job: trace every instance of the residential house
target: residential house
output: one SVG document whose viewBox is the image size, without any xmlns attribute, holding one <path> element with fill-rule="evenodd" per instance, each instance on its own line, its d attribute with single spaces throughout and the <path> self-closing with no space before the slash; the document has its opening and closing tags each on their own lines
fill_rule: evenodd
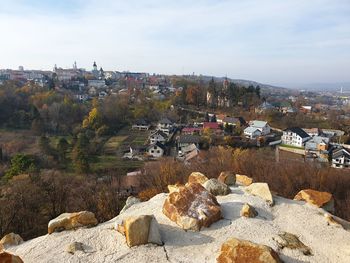
<svg viewBox="0 0 350 263">
<path fill-rule="evenodd" d="M 219 123 L 215 122 L 204 122 L 203 125 L 203 129 L 207 129 L 216 130 L 220 128 Z"/>
<path fill-rule="evenodd" d="M 245 137 L 251 139 L 255 139 L 262 135 L 261 131 L 257 128 L 255 127 L 251 127 L 251 126 L 244 129 L 244 133 Z"/>
<path fill-rule="evenodd" d="M 130 146 L 129 147 L 129 151 L 125 151 L 124 154 L 123 158 L 130 159 L 136 158 L 141 159 L 142 159 L 142 156 L 146 153 L 147 149 L 147 147 L 143 145 L 132 145 Z"/>
<path fill-rule="evenodd" d="M 304 105 L 306 106 L 301 106 L 300 111 L 304 113 L 311 113 L 312 109 L 312 106 L 310 106 Z"/>
<path fill-rule="evenodd" d="M 215 122 L 204 122 L 203 125 L 203 130 L 208 130 L 208 129 L 213 132 L 217 135 L 221 135 L 222 133 L 222 129 L 221 131 L 219 123 Z"/>
<path fill-rule="evenodd" d="M 289 145 L 297 147 L 303 147 L 308 140 L 310 140 L 311 137 L 302 129 L 298 127 L 294 127 L 292 128 L 288 128 L 283 131 L 282 140 L 282 144 Z"/>
<path fill-rule="evenodd" d="M 223 114 L 220 114 L 216 116 L 216 119 L 218 123 L 222 124 L 225 117 L 227 117 L 227 116 Z"/>
<path fill-rule="evenodd" d="M 254 120 L 254 121 L 249 122 L 249 126 L 255 128 L 256 128 L 260 131 L 262 136 L 264 136 L 270 133 L 271 132 L 271 128 L 267 122 L 265 121 Z"/>
<path fill-rule="evenodd" d="M 158 142 L 157 142 L 153 144 L 152 144 L 147 147 L 147 151 L 148 155 L 153 157 L 154 158 L 159 158 L 163 156 L 165 152 L 165 147 L 162 143 Z"/>
<path fill-rule="evenodd" d="M 163 144 L 164 144 L 168 138 L 168 134 L 167 134 L 161 130 L 158 130 L 154 132 L 150 135 L 149 140 L 151 144 L 156 144 L 154 143 L 159 142 Z"/>
<path fill-rule="evenodd" d="M 177 138 L 177 145 L 178 151 L 182 151 L 182 149 L 187 147 L 193 144 L 198 148 L 199 146 L 200 140 L 200 136 L 194 135 L 182 135 Z"/>
<path fill-rule="evenodd" d="M 183 136 L 184 135 L 190 135 L 201 134 L 202 130 L 202 128 L 196 127 L 184 127 L 181 132 Z"/>
<path fill-rule="evenodd" d="M 262 113 L 268 111 L 274 110 L 276 108 L 273 105 L 265 101 L 266 102 L 264 102 L 259 106 L 255 108 L 255 112 L 258 113 Z"/>
<path fill-rule="evenodd" d="M 241 121 L 237 118 L 233 117 L 225 117 L 223 120 L 223 125 L 230 125 L 236 127 L 240 126 L 241 125 Z"/>
<path fill-rule="evenodd" d="M 304 131 L 311 137 L 317 136 L 321 134 L 321 132 L 319 128 L 303 128 Z"/>
<path fill-rule="evenodd" d="M 93 87 L 99 89 L 104 88 L 106 87 L 105 80 L 88 80 L 88 87 Z"/>
<path fill-rule="evenodd" d="M 174 125 L 172 121 L 171 121 L 167 118 L 162 118 L 159 122 L 157 128 L 158 126 L 158 129 L 169 135 L 173 130 L 174 129 Z"/>
<path fill-rule="evenodd" d="M 330 141 L 328 137 L 319 136 L 315 136 L 305 143 L 305 149 L 306 153 L 310 154 L 314 157 L 319 157 L 317 158 L 324 160 L 322 161 L 328 162 L 328 158 L 329 152 L 328 150 L 329 146 L 329 141 Z"/>
<path fill-rule="evenodd" d="M 350 150 L 348 149 L 343 148 L 333 149 L 331 156 L 332 160 L 332 167 L 337 168 L 350 168 Z"/>
<path fill-rule="evenodd" d="M 132 126 L 132 129 L 135 130 L 145 131 L 149 130 L 150 126 L 150 125 L 147 121 L 143 119 L 141 119 L 137 120 Z"/>
</svg>

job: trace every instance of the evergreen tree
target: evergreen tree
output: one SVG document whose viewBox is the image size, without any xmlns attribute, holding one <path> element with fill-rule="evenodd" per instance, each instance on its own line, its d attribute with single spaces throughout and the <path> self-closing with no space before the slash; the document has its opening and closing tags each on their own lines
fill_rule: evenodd
<svg viewBox="0 0 350 263">
<path fill-rule="evenodd" d="M 72 155 L 73 159 L 74 166 L 77 172 L 80 173 L 86 173 L 90 170 L 89 161 L 89 140 L 85 133 L 80 133 L 78 137 L 77 141 L 73 149 Z"/>
</svg>

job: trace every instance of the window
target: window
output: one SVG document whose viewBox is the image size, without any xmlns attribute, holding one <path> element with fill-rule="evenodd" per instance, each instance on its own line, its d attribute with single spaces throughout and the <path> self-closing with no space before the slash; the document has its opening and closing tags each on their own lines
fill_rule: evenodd
<svg viewBox="0 0 350 263">
<path fill-rule="evenodd" d="M 151 150 L 151 153 L 154 153 L 154 150 Z"/>
<path fill-rule="evenodd" d="M 158 155 L 160 152 L 158 149 L 157 151 Z"/>
</svg>

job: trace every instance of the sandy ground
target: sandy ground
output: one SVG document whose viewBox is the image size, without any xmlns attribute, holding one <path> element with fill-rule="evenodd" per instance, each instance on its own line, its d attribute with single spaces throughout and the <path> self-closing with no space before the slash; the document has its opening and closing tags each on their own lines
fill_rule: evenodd
<svg viewBox="0 0 350 263">
<path fill-rule="evenodd" d="M 270 246 L 278 252 L 282 260 L 286 262 L 350 262 L 350 232 L 335 226 L 328 226 L 323 215 L 324 211 L 304 203 L 274 196 L 275 204 L 272 208 L 258 197 L 249 195 L 242 191 L 243 187 L 233 187 L 231 194 L 217 198 L 222 207 L 223 219 L 198 232 L 184 231 L 162 214 L 162 206 L 167 194 L 159 194 L 147 202 L 137 204 L 129 208 L 126 212 L 110 221 L 88 229 L 78 229 L 74 231 L 66 231 L 43 236 L 28 241 L 16 247 L 12 247 L 9 251 L 20 256 L 27 263 L 52 262 L 138 262 L 216 262 L 221 244 L 231 237 L 243 239 Z M 160 225 L 161 233 L 165 246 L 146 245 L 132 248 L 127 247 L 124 237 L 114 229 L 114 225 L 130 215 L 143 215 L 146 214 L 154 214 Z M 297 251 L 284 248 L 280 250 L 273 239 L 280 231 L 286 231 L 298 236 L 301 241 L 312 249 L 313 255 L 308 257 Z M 245 202 L 254 206 L 260 215 L 255 218 L 240 218 L 240 209 Z M 73 255 L 66 252 L 66 247 L 74 241 L 81 242 L 85 245 L 85 252 L 78 251 Z"/>
</svg>

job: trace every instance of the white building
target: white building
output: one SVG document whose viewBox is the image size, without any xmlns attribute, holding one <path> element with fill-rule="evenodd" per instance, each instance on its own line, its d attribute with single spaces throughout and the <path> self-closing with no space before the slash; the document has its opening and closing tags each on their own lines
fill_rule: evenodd
<svg viewBox="0 0 350 263">
<path fill-rule="evenodd" d="M 332 167 L 337 168 L 350 168 L 350 150 L 343 148 L 338 148 L 340 149 L 335 149 L 332 153 Z"/>
<path fill-rule="evenodd" d="M 269 134 L 271 132 L 271 128 L 267 122 L 265 121 L 254 120 L 254 121 L 249 122 L 249 126 L 257 129 L 260 131 L 262 136 Z"/>
<path fill-rule="evenodd" d="M 161 144 L 165 143 L 168 137 L 167 134 L 160 130 L 158 130 L 156 131 L 150 135 L 149 139 L 151 144 L 154 144 L 158 142 L 163 143 Z"/>
<path fill-rule="evenodd" d="M 159 158 L 163 156 L 165 151 L 165 146 L 159 142 L 154 143 L 156 144 L 151 144 L 147 149 L 148 154 L 151 156 L 155 158 Z"/>
<path fill-rule="evenodd" d="M 160 120 L 158 124 L 157 128 L 162 131 L 168 135 L 171 133 L 174 127 L 174 125 L 168 118 L 164 118 Z"/>
<path fill-rule="evenodd" d="M 146 121 L 144 119 L 140 119 L 138 120 L 132 125 L 132 129 L 135 130 L 145 131 L 149 130 L 150 126 L 150 124 Z"/>
<path fill-rule="evenodd" d="M 251 139 L 255 139 L 260 136 L 261 136 L 262 133 L 261 132 L 258 128 L 252 127 L 247 127 L 244 131 L 244 133 L 245 137 Z"/>
<path fill-rule="evenodd" d="M 303 147 L 307 141 L 311 139 L 311 137 L 302 129 L 298 127 L 294 127 L 292 128 L 288 128 L 283 131 L 282 140 L 282 144 L 289 145 L 297 147 Z"/>
</svg>

